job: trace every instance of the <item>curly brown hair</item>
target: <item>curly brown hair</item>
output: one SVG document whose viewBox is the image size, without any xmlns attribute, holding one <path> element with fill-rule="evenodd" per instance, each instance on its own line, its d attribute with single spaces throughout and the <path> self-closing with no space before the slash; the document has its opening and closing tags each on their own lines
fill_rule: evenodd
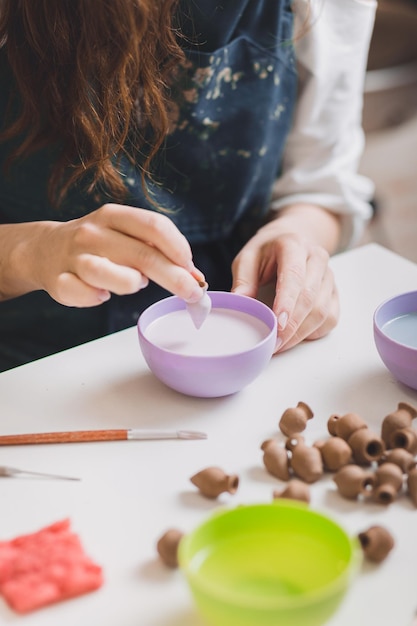
<svg viewBox="0 0 417 626">
<path fill-rule="evenodd" d="M 88 192 L 102 185 L 113 198 L 121 200 L 125 194 L 125 187 L 117 169 L 118 157 L 125 155 L 132 161 L 141 158 L 143 183 L 153 158 L 163 142 L 168 129 L 168 78 L 172 69 L 183 57 L 174 23 L 177 0 L 0 0 L 0 45 L 4 46 L 15 80 L 21 106 L 14 118 L 8 120 L 0 136 L 1 141 L 24 137 L 12 155 L 12 160 L 23 158 L 46 145 L 60 145 L 60 152 L 49 182 L 50 195 L 58 204 L 70 187 L 88 175 Z"/>
</svg>

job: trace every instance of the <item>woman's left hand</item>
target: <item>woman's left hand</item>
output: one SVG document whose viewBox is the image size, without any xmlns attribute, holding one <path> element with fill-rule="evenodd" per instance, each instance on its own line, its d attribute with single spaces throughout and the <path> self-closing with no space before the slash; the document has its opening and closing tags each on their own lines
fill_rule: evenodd
<svg viewBox="0 0 417 626">
<path fill-rule="evenodd" d="M 336 326 L 339 316 L 339 298 L 333 274 L 329 266 L 329 251 L 334 245 L 339 234 L 340 228 L 337 217 L 318 207 L 292 207 L 260 229 L 242 249 L 232 264 L 233 280 L 232 291 L 252 297 L 256 297 L 260 287 L 271 283 L 275 284 L 275 294 L 272 308 L 278 319 L 278 336 L 275 352 L 286 350 L 306 339 L 311 340 L 320 338 L 328 333 Z M 316 231 L 323 234 L 321 227 L 327 225 L 327 231 L 325 235 L 314 236 Z M 320 219 L 312 221 L 312 229 L 307 225 L 314 215 Z"/>
</svg>

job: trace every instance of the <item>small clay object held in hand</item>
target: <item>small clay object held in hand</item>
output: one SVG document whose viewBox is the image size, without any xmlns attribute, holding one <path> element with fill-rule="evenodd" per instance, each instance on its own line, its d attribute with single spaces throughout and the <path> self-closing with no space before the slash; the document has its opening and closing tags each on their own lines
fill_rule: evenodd
<svg viewBox="0 0 417 626">
<path fill-rule="evenodd" d="M 409 451 L 404 448 L 397 448 L 386 451 L 382 457 L 379 462 L 380 464 L 389 463 L 393 463 L 399 466 L 403 473 L 407 473 L 411 469 L 416 466 L 416 461 L 413 455 Z"/>
<path fill-rule="evenodd" d="M 178 567 L 178 560 L 177 556 L 179 544 L 183 534 L 179 529 L 169 529 L 161 536 L 157 543 L 157 550 L 163 562 L 168 566 L 172 568 Z"/>
<path fill-rule="evenodd" d="M 337 436 L 347 440 L 356 430 L 368 428 L 366 423 L 357 413 L 347 413 L 346 415 L 340 416 L 336 414 L 331 415 L 327 423 L 329 433 L 333 436 Z"/>
<path fill-rule="evenodd" d="M 408 471 L 407 480 L 407 487 L 408 493 L 413 504 L 417 507 L 417 466 Z"/>
<path fill-rule="evenodd" d="M 340 494 L 344 497 L 350 499 L 356 499 L 361 495 L 370 495 L 371 491 L 375 484 L 375 479 L 374 474 L 357 465 L 347 465 L 338 470 L 338 471 L 333 478 Z"/>
<path fill-rule="evenodd" d="M 382 439 L 372 432 L 368 427 L 364 429 L 358 429 L 349 437 L 348 442 L 352 450 L 353 456 L 355 461 L 360 464 L 369 464 L 380 459 L 383 455 L 385 451 L 385 445 Z"/>
<path fill-rule="evenodd" d="M 200 328 L 210 313 L 212 307 L 212 303 L 211 299 L 207 293 L 208 287 L 208 283 L 199 280 L 199 284 L 203 289 L 203 296 L 197 302 L 191 303 L 186 303 L 186 308 L 191 318 L 196 329 L 200 329 Z"/>
<path fill-rule="evenodd" d="M 288 437 L 305 430 L 307 423 L 307 421 L 313 417 L 313 413 L 310 407 L 306 403 L 299 401 L 296 407 L 292 407 L 285 410 L 280 419 L 278 425 L 282 433 Z"/>
<path fill-rule="evenodd" d="M 412 424 L 412 420 L 417 416 L 417 409 L 408 403 L 400 402 L 396 411 L 389 414 L 383 419 L 381 430 L 381 436 L 388 448 L 390 445 L 390 437 L 394 431 L 405 428 L 410 428 Z"/>
<path fill-rule="evenodd" d="M 321 454 L 323 460 L 324 468 L 329 471 L 336 471 L 351 462 L 352 458 L 352 449 L 345 440 L 338 436 L 334 436 L 324 441 L 318 441 L 314 443 L 314 446 L 318 448 Z"/>
<path fill-rule="evenodd" d="M 228 475 L 220 467 L 208 467 L 208 468 L 201 470 L 190 478 L 191 482 L 198 488 L 203 495 L 209 498 L 215 498 L 223 492 L 228 492 L 232 494 L 236 493 L 239 483 L 239 477 L 236 475 Z"/>
<path fill-rule="evenodd" d="M 417 454 L 417 433 L 412 427 L 406 427 L 408 428 L 398 429 L 391 433 L 389 437 L 389 448 L 401 448 L 405 449 L 414 455 Z"/>
<path fill-rule="evenodd" d="M 265 467 L 271 475 L 281 480 L 287 481 L 290 477 L 288 451 L 280 443 L 277 439 L 270 439 L 262 442 L 261 449 L 264 451 L 263 460 Z"/>
<path fill-rule="evenodd" d="M 293 437 L 287 440 L 286 447 L 291 451 L 290 462 L 290 466 L 295 474 L 307 483 L 312 483 L 317 481 L 323 475 L 324 469 L 321 454 L 317 447 L 307 445 L 299 438 Z"/>
<path fill-rule="evenodd" d="M 394 546 L 394 540 L 390 532 L 383 527 L 375 525 L 364 531 L 359 533 L 358 536 L 364 555 L 367 559 L 373 562 L 378 563 L 382 562 L 387 556 Z"/>
<path fill-rule="evenodd" d="M 282 490 L 273 490 L 273 498 L 276 499 L 287 498 L 305 502 L 309 504 L 310 502 L 310 490 L 308 485 L 304 482 L 293 477 L 289 482 L 287 486 Z"/>
</svg>

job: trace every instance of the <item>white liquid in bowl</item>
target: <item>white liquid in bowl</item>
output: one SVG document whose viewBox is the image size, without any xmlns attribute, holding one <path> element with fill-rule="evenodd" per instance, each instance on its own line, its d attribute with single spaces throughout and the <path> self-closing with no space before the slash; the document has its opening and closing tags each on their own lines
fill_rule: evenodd
<svg viewBox="0 0 417 626">
<path fill-rule="evenodd" d="M 246 313 L 222 308 L 213 308 L 211 312 L 199 330 L 195 328 L 189 314 L 186 310 L 181 310 L 170 313 L 155 320 L 146 328 L 145 335 L 148 340 L 158 347 L 183 355 L 194 356 L 220 356 L 238 353 L 253 348 L 270 333 L 269 327 L 262 321 Z"/>
<path fill-rule="evenodd" d="M 397 317 L 384 324 L 382 330 L 387 336 L 397 342 L 413 348 L 417 348 L 417 312 L 412 312 Z"/>
</svg>

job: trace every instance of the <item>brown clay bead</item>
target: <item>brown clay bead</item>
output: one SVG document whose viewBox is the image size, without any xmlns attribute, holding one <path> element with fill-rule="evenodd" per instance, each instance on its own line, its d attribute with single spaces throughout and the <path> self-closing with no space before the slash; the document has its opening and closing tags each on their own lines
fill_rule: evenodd
<svg viewBox="0 0 417 626">
<path fill-rule="evenodd" d="M 389 438 L 389 448 L 403 448 L 409 451 L 413 455 L 417 454 L 417 432 L 413 429 L 409 427 L 409 428 L 398 429 L 392 433 Z"/>
<path fill-rule="evenodd" d="M 379 563 L 385 559 L 394 546 L 394 540 L 390 532 L 382 526 L 373 526 L 365 531 L 359 533 L 358 537 L 365 557 L 372 562 Z"/>
<path fill-rule="evenodd" d="M 271 475 L 281 480 L 286 481 L 290 479 L 289 461 L 288 452 L 280 443 L 278 440 L 272 439 L 262 442 L 261 449 L 264 451 L 263 460 L 265 467 Z"/>
<path fill-rule="evenodd" d="M 157 550 L 163 562 L 168 566 L 172 568 L 178 567 L 178 560 L 177 556 L 179 543 L 184 534 L 184 533 L 177 529 L 169 529 L 161 536 L 157 543 Z"/>
<path fill-rule="evenodd" d="M 324 466 L 325 469 L 329 471 L 336 471 L 349 463 L 352 459 L 352 449 L 345 440 L 340 437 L 335 436 L 325 441 L 315 442 L 314 446 L 318 448 L 321 454 Z"/>
<path fill-rule="evenodd" d="M 374 473 L 377 485 L 387 484 L 391 484 L 398 491 L 402 490 L 404 478 L 403 472 L 399 466 L 393 463 L 387 462 L 382 464 L 376 469 Z"/>
<path fill-rule="evenodd" d="M 203 495 L 209 498 L 215 498 L 223 492 L 228 492 L 232 494 L 236 493 L 239 483 L 239 477 L 236 475 L 227 475 L 221 468 L 215 467 L 209 467 L 198 472 L 190 478 L 191 482 L 198 488 Z"/>
<path fill-rule="evenodd" d="M 291 452 L 290 462 L 290 466 L 296 475 L 307 483 L 312 483 L 317 481 L 323 475 L 324 469 L 321 454 L 317 447 L 307 445 L 302 441 L 294 437 L 287 441 L 288 448 Z"/>
<path fill-rule="evenodd" d="M 379 466 L 374 473 L 376 484 L 373 494 L 373 499 L 378 503 L 386 505 L 391 504 L 396 498 L 403 486 L 404 480 L 403 472 L 399 466 L 393 463 L 386 462 Z"/>
<path fill-rule="evenodd" d="M 406 473 L 411 469 L 416 466 L 416 461 L 413 455 L 409 451 L 404 448 L 394 448 L 386 452 L 380 460 L 380 464 L 383 464 L 387 462 L 396 464 L 404 472 L 402 473 Z"/>
<path fill-rule="evenodd" d="M 297 500 L 305 502 L 309 504 L 310 502 L 310 490 L 308 485 L 304 482 L 293 477 L 282 491 L 276 490 L 273 491 L 273 498 L 276 499 L 285 498 Z"/>
<path fill-rule="evenodd" d="M 398 492 L 394 485 L 388 483 L 385 484 L 380 484 L 373 490 L 372 495 L 374 501 L 380 504 L 387 505 L 391 504 L 397 497 Z"/>
<path fill-rule="evenodd" d="M 408 472 L 407 479 L 407 487 L 408 493 L 413 504 L 417 507 L 417 468 L 415 467 Z"/>
<path fill-rule="evenodd" d="M 306 403 L 299 401 L 296 407 L 292 407 L 285 410 L 280 419 L 278 425 L 282 433 L 288 437 L 305 430 L 307 423 L 307 421 L 313 417 L 313 413 L 310 407 Z"/>
<path fill-rule="evenodd" d="M 353 456 L 355 461 L 360 464 L 370 464 L 371 462 L 379 460 L 383 455 L 385 451 L 385 445 L 381 438 L 379 437 L 368 428 L 359 429 L 352 434 L 348 439 L 348 443 L 352 450 Z"/>
<path fill-rule="evenodd" d="M 366 422 L 356 413 L 347 413 L 346 415 L 340 416 L 336 414 L 331 415 L 327 423 L 329 434 L 340 437 L 347 441 L 352 434 L 357 430 L 367 428 Z"/>
<path fill-rule="evenodd" d="M 350 499 L 355 499 L 360 495 L 370 495 L 371 491 L 375 484 L 375 479 L 374 474 L 357 465 L 346 465 L 339 470 L 334 476 L 333 479 L 337 486 L 339 493 L 344 497 Z"/>
<path fill-rule="evenodd" d="M 400 429 L 411 427 L 412 421 L 417 415 L 417 409 L 408 403 L 400 402 L 396 411 L 389 414 L 383 419 L 381 430 L 381 436 L 387 446 L 390 446 L 390 438 L 393 432 Z"/>
</svg>

